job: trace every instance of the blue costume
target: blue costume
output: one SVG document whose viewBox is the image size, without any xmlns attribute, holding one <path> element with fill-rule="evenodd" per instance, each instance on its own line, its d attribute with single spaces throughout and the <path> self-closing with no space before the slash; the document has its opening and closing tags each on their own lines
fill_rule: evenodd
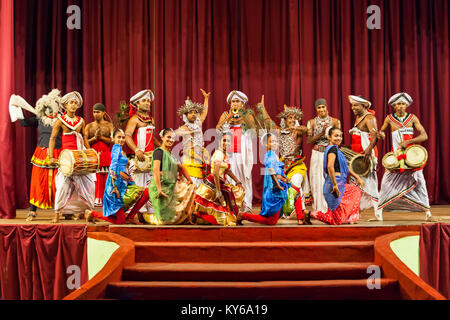
<svg viewBox="0 0 450 320">
<path fill-rule="evenodd" d="M 266 153 L 264 161 L 265 165 L 265 170 L 264 185 L 262 199 L 262 206 L 261 210 L 260 215 L 267 217 L 275 215 L 283 206 L 287 198 L 288 187 L 292 187 L 290 183 L 286 184 L 283 182 L 278 180 L 280 186 L 284 188 L 284 190 L 278 189 L 274 183 L 272 176 L 273 174 L 280 175 L 286 177 L 283 170 L 284 168 L 284 162 L 279 161 L 278 157 L 274 151 L 270 150 Z"/>
<path fill-rule="evenodd" d="M 127 189 L 128 184 L 134 184 L 134 182 L 128 182 L 124 180 L 120 177 L 120 172 L 127 172 L 127 168 L 128 158 L 122 154 L 122 149 L 120 145 L 116 144 L 112 147 L 111 156 L 111 162 L 108 177 L 106 182 L 105 191 L 103 198 L 103 215 L 106 217 L 113 215 L 124 206 L 124 196 Z M 117 198 L 115 194 L 112 192 L 113 186 L 111 176 L 112 174 L 115 180 L 115 184 L 120 194 L 120 198 Z"/>
<path fill-rule="evenodd" d="M 341 202 L 345 192 L 346 188 L 347 179 L 349 172 L 349 168 L 345 157 L 343 153 L 334 145 L 329 145 L 324 152 L 324 160 L 323 164 L 324 172 L 326 175 L 325 181 L 323 187 L 323 193 L 329 209 L 333 211 L 338 207 Z M 329 175 L 327 167 L 328 163 L 328 153 L 332 147 L 337 148 L 337 157 L 335 161 L 338 161 L 340 168 L 340 175 L 335 175 L 337 184 L 340 194 L 339 199 L 333 194 L 331 192 L 333 188 L 333 184 Z"/>
</svg>

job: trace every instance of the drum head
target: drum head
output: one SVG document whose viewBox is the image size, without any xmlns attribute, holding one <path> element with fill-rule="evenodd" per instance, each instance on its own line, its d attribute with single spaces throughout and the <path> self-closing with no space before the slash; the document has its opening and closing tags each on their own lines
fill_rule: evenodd
<svg viewBox="0 0 450 320">
<path fill-rule="evenodd" d="M 361 176 L 365 176 L 370 172 L 371 162 L 366 162 L 363 155 L 359 156 L 357 156 L 353 158 L 350 164 L 351 167 L 355 173 Z"/>
<path fill-rule="evenodd" d="M 426 163 L 428 156 L 427 150 L 423 147 L 419 145 L 412 145 L 407 148 L 405 152 L 406 156 L 406 160 L 405 161 L 408 166 L 413 168 L 417 168 L 421 167 Z"/>
<path fill-rule="evenodd" d="M 383 166 L 387 169 L 389 170 L 396 169 L 400 167 L 400 164 L 397 158 L 393 152 L 389 152 L 383 157 L 382 162 Z"/>
<path fill-rule="evenodd" d="M 63 150 L 60 154 L 58 162 L 59 162 L 59 169 L 65 177 L 66 176 L 71 176 L 73 171 L 74 165 L 75 160 L 74 159 L 73 154 L 71 150 Z"/>
<path fill-rule="evenodd" d="M 150 172 L 151 167 L 150 164 L 151 159 L 149 156 L 145 156 L 145 161 L 139 161 L 136 156 L 135 159 L 135 163 L 136 171 L 141 172 Z"/>
</svg>

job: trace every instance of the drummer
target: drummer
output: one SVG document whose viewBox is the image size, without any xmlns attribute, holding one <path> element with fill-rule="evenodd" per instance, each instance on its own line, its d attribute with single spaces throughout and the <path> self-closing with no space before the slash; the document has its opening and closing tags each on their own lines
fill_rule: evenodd
<svg viewBox="0 0 450 320">
<path fill-rule="evenodd" d="M 83 218 L 85 209 L 93 209 L 94 205 L 96 173 L 84 175 L 74 175 L 67 178 L 59 169 L 55 179 L 56 194 L 55 192 L 55 215 L 52 223 L 59 223 L 59 214 L 62 213 L 66 219 L 72 219 L 74 215 L 78 218 Z M 49 147 L 50 163 L 54 163 L 57 161 L 53 157 L 53 150 L 55 146 L 55 140 L 61 129 L 63 133 L 61 151 L 66 149 L 71 150 L 82 150 L 89 148 L 89 144 L 83 137 L 81 133 L 85 130 L 85 120 L 75 114 L 78 108 L 82 107 L 83 101 L 81 94 L 74 90 L 62 97 L 61 101 L 65 110 L 64 115 L 59 115 L 53 127 L 49 143 Z"/>
<path fill-rule="evenodd" d="M 431 214 L 427 190 L 422 168 L 419 170 L 406 170 L 402 172 L 392 172 L 386 169 L 383 177 L 381 186 L 379 203 L 378 208 L 381 215 L 383 210 L 391 211 L 394 210 L 406 210 L 426 213 L 426 220 L 431 220 Z M 409 146 L 415 144 L 420 144 L 428 139 L 427 133 L 416 115 L 405 111 L 412 104 L 413 100 L 410 95 L 404 92 L 401 92 L 394 95 L 389 99 L 388 104 L 393 107 L 395 112 L 387 116 L 378 134 L 379 138 L 385 140 L 385 135 L 384 131 L 390 127 L 392 136 L 393 150 L 400 158 L 403 151 Z M 414 138 L 414 128 L 418 131 L 419 135 Z"/>
</svg>

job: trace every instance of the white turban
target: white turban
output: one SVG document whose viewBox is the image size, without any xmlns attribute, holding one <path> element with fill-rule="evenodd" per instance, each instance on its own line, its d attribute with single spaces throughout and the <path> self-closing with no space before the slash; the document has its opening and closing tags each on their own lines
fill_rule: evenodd
<svg viewBox="0 0 450 320">
<path fill-rule="evenodd" d="M 227 98 L 227 103 L 230 104 L 234 97 L 235 98 L 236 98 L 243 102 L 245 104 L 247 103 L 248 99 L 247 95 L 240 91 L 234 90 L 230 92 Z"/>
<path fill-rule="evenodd" d="M 404 92 L 401 92 L 394 95 L 389 99 L 388 104 L 392 106 L 398 103 L 403 102 L 407 104 L 407 106 L 410 106 L 412 104 L 413 100 L 410 95 Z"/>
<path fill-rule="evenodd" d="M 357 103 L 364 104 L 369 108 L 371 107 L 371 102 L 367 100 L 364 98 L 357 96 L 353 95 L 349 95 L 348 98 L 349 98 L 349 102 L 353 104 L 353 103 Z"/>
<path fill-rule="evenodd" d="M 79 105 L 77 106 L 80 107 L 81 107 L 83 103 L 83 101 L 82 97 L 80 93 L 76 91 L 71 91 L 73 92 L 68 93 L 61 98 L 61 101 L 63 105 L 64 105 L 70 101 L 73 100 L 77 100 Z"/>
<path fill-rule="evenodd" d="M 134 105 L 144 98 L 148 98 L 152 103 L 154 100 L 154 95 L 152 91 L 148 89 L 146 89 L 139 92 L 132 97 L 130 99 L 130 103 Z"/>
</svg>

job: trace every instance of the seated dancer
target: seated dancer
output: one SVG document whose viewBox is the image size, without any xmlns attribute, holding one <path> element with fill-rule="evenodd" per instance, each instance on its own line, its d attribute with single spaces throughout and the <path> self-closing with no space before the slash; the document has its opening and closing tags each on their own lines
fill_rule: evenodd
<svg viewBox="0 0 450 320">
<path fill-rule="evenodd" d="M 369 174 L 362 178 L 364 182 L 364 188 L 361 189 L 362 193 L 360 207 L 361 210 L 367 209 L 373 206 L 374 210 L 375 216 L 380 221 L 380 212 L 377 208 L 379 199 L 378 184 L 378 180 L 376 171 L 378 160 L 378 151 L 376 147 L 377 139 L 377 122 L 373 110 L 370 110 L 371 106 L 371 102 L 359 96 L 350 95 L 349 99 L 353 113 L 356 117 L 354 127 L 349 131 L 352 140 L 351 149 L 356 152 L 365 155 L 365 159 L 371 163 L 371 168 Z M 354 179 L 350 180 L 354 183 Z"/>
<path fill-rule="evenodd" d="M 160 147 L 160 143 L 154 136 L 155 125 L 154 120 L 150 113 L 151 102 L 154 102 L 154 95 L 152 91 L 148 89 L 138 92 L 137 94 L 130 98 L 130 118 L 127 123 L 125 131 L 126 140 L 126 144 L 128 148 L 127 155 L 131 157 L 130 166 L 130 172 L 137 186 L 147 187 L 152 178 L 152 172 L 136 172 L 135 161 L 146 161 L 146 156 L 151 156 L 155 145 Z M 143 209 L 144 212 L 152 212 L 150 201 Z"/>
<path fill-rule="evenodd" d="M 236 225 L 236 219 L 240 209 L 243 205 L 244 195 L 245 192 L 242 184 L 233 173 L 230 168 L 230 161 L 227 155 L 227 151 L 231 145 L 233 135 L 229 132 L 225 132 L 221 138 L 220 148 L 215 151 L 211 160 L 211 173 L 202 183 L 195 192 L 195 201 L 196 205 L 194 212 L 197 224 L 208 224 L 228 226 L 232 226 Z M 235 181 L 236 185 L 226 184 L 226 175 Z"/>
<path fill-rule="evenodd" d="M 92 149 L 96 150 L 99 156 L 99 169 L 96 175 L 95 196 L 95 206 L 102 206 L 102 201 L 105 188 L 106 180 L 108 176 L 109 167 L 111 160 L 111 149 L 112 141 L 111 136 L 114 130 L 114 126 L 111 122 L 106 120 L 106 109 L 104 105 L 100 103 L 96 103 L 93 107 L 93 114 L 95 121 L 92 122 L 86 125 L 84 132 L 84 136 L 87 140 Z"/>
<path fill-rule="evenodd" d="M 327 212 L 327 204 L 323 195 L 323 187 L 324 181 L 323 166 L 324 152 L 329 143 L 328 136 L 327 138 L 326 130 L 332 127 L 340 128 L 341 126 L 339 120 L 330 116 L 329 117 L 327 101 L 322 98 L 320 98 L 315 101 L 315 109 L 318 115 L 313 119 L 309 120 L 307 124 L 307 143 L 311 143 L 314 145 L 312 151 L 310 163 L 310 171 L 309 176 L 310 180 L 310 184 L 313 201 L 312 207 L 314 211 L 318 211 Z"/>
<path fill-rule="evenodd" d="M 168 128 L 161 131 L 160 136 L 162 140 L 162 146 L 156 149 L 153 153 L 152 165 L 153 177 L 148 188 L 150 197 L 154 211 L 152 214 L 144 213 L 143 217 L 146 223 L 157 225 L 176 224 L 181 224 L 188 222 L 190 213 L 192 211 L 194 191 L 195 187 L 186 169 L 173 157 L 171 153 L 175 140 L 175 133 L 173 129 Z M 187 179 L 187 183 L 185 182 L 177 181 L 178 171 Z"/>
<path fill-rule="evenodd" d="M 189 98 L 185 101 L 185 105 L 179 108 L 178 115 L 182 117 L 184 124 L 176 130 L 176 135 L 182 136 L 183 154 L 182 162 L 191 177 L 196 187 L 198 187 L 202 181 L 204 177 L 206 166 L 209 165 L 209 154 L 206 148 L 204 148 L 204 144 L 202 128 L 202 124 L 206 118 L 208 111 L 208 99 L 210 94 L 201 89 L 201 91 L 204 97 L 204 104 L 193 103 Z"/>
<path fill-rule="evenodd" d="M 292 185 L 300 192 L 299 195 L 302 199 L 304 209 L 311 200 L 311 196 L 307 174 L 307 168 L 304 162 L 305 158 L 302 153 L 302 136 L 306 134 L 307 128 L 299 123 L 302 119 L 303 113 L 298 107 L 291 107 L 284 105 L 284 110 L 277 116 L 281 119 L 280 126 L 276 126 L 274 120 L 273 122 L 265 108 L 264 101 L 264 96 L 262 96 L 261 102 L 257 104 L 257 109 L 260 113 L 264 122 L 264 126 L 274 128 L 279 132 L 279 143 L 280 159 L 285 165 L 285 172 Z"/>
<path fill-rule="evenodd" d="M 288 189 L 291 185 L 284 172 L 284 163 L 278 159 L 276 152 L 278 148 L 277 136 L 272 133 L 267 133 L 262 137 L 263 143 L 267 148 L 267 152 L 264 160 L 265 170 L 264 183 L 261 212 L 259 214 L 241 213 L 238 217 L 238 221 L 245 220 L 270 225 L 275 225 L 282 214 L 282 208 L 287 198 Z M 303 211 L 302 200 L 299 196 L 295 205 L 296 211 L 300 212 L 299 216 L 303 217 L 302 215 Z"/>
<path fill-rule="evenodd" d="M 125 135 L 123 130 L 119 129 L 114 132 L 113 139 L 114 144 L 111 153 L 109 172 L 106 183 L 106 187 L 103 198 L 103 214 L 89 209 L 85 210 L 86 221 L 95 223 L 95 219 L 99 219 L 116 224 L 123 224 L 127 221 L 131 222 L 136 214 L 142 206 L 146 204 L 149 199 L 148 192 L 148 188 L 137 186 L 132 180 L 128 170 L 128 159 L 122 148 L 125 142 Z M 131 211 L 125 216 L 127 210 L 132 207 Z"/>
<path fill-rule="evenodd" d="M 232 90 L 227 97 L 227 102 L 230 106 L 230 110 L 222 114 L 216 127 L 218 131 L 224 133 L 229 131 L 232 132 L 232 144 L 228 152 L 230 155 L 230 168 L 233 173 L 239 180 L 242 184 L 245 190 L 245 196 L 242 211 L 247 212 L 251 211 L 253 198 L 252 183 L 253 153 L 253 137 L 256 137 L 255 131 L 256 125 L 252 112 L 245 109 L 244 107 L 248 100 L 248 98 L 242 91 Z M 232 183 L 229 177 L 228 182 Z"/>
<path fill-rule="evenodd" d="M 53 89 L 48 95 L 44 95 L 37 101 L 35 110 L 36 116 L 28 118 L 23 118 L 23 113 L 21 112 L 20 122 L 23 127 L 38 127 L 38 143 L 31 160 L 32 166 L 30 189 L 30 209 L 25 221 L 33 221 L 36 217 L 37 208 L 44 209 L 48 209 L 53 207 L 55 194 L 55 179 L 57 166 L 50 163 L 50 159 L 48 151 L 50 135 L 58 113 L 61 98 L 59 89 Z M 11 103 L 17 107 L 25 107 L 26 110 L 33 111 L 33 107 L 28 104 L 24 99 L 19 96 L 13 95 Z M 55 147 L 53 151 L 53 157 L 58 159 L 61 149 L 61 136 L 58 134 L 55 141 Z"/>
<path fill-rule="evenodd" d="M 386 169 L 382 181 L 378 208 L 380 211 L 380 217 L 382 220 L 382 210 L 390 211 L 395 210 L 422 211 L 426 212 L 426 221 L 432 218 L 426 184 L 422 168 L 417 170 L 406 170 L 403 172 L 392 172 Z M 384 121 L 379 133 L 379 137 L 384 140 L 385 138 L 385 130 L 390 127 L 392 135 L 393 151 L 402 150 L 413 144 L 420 144 L 428 139 L 427 133 L 421 124 L 417 116 L 406 112 L 406 108 L 410 106 L 413 100 L 407 93 L 402 92 L 396 94 L 390 98 L 388 103 L 394 108 L 395 113 L 387 116 Z M 414 138 L 414 128 L 418 131 L 419 135 Z"/>
<path fill-rule="evenodd" d="M 305 222 L 310 223 L 311 217 L 328 224 L 333 225 L 337 225 L 349 223 L 354 223 L 359 220 L 361 191 L 357 185 L 347 183 L 347 179 L 349 174 L 355 178 L 358 184 L 364 187 L 364 182 L 348 165 L 345 156 L 338 148 L 342 141 L 342 131 L 338 128 L 333 127 L 329 131 L 328 135 L 330 144 L 324 152 L 324 156 L 323 169 L 326 176 L 323 188 L 323 193 L 327 203 L 328 209 L 326 213 L 319 211 L 313 211 L 304 215 Z"/>
<path fill-rule="evenodd" d="M 72 218 L 74 214 L 79 214 L 78 218 L 84 216 L 85 209 L 91 209 L 94 207 L 95 189 L 95 182 L 96 178 L 95 174 L 65 176 L 59 169 L 55 179 L 56 190 L 55 199 L 55 216 L 52 222 L 55 223 L 59 222 L 59 214 L 62 213 L 66 219 Z M 83 102 L 81 95 L 77 91 L 73 91 L 62 97 L 61 101 L 66 112 L 58 117 L 53 127 L 50 139 L 49 146 L 50 163 L 55 163 L 54 153 L 55 141 L 61 129 L 63 130 L 61 151 L 66 149 L 73 150 L 83 150 L 90 147 L 86 140 L 84 146 L 82 134 L 80 133 L 84 131 L 85 125 L 83 118 L 75 115 L 77 109 L 81 107 Z"/>
</svg>

